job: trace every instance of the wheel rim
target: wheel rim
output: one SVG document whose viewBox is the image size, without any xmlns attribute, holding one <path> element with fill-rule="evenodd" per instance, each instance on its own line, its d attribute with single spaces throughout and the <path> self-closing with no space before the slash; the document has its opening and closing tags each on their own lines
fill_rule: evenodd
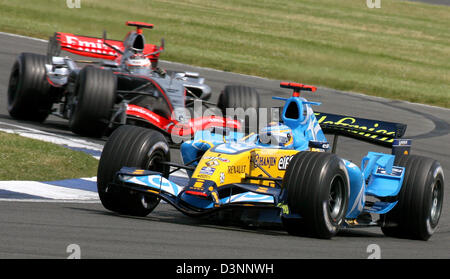
<svg viewBox="0 0 450 279">
<path fill-rule="evenodd" d="M 343 210 L 345 202 L 345 186 L 341 177 L 339 176 L 335 176 L 332 181 L 328 198 L 328 212 L 331 218 L 335 221 L 341 217 Z"/>
<path fill-rule="evenodd" d="M 151 155 L 148 160 L 146 165 L 146 169 L 149 170 L 154 171 L 163 172 L 164 168 L 165 167 L 161 164 L 159 162 L 163 161 L 164 157 L 164 152 L 161 150 L 155 150 Z"/>
<path fill-rule="evenodd" d="M 438 179 L 433 186 L 432 190 L 431 201 L 430 215 L 431 219 L 431 223 L 434 227 L 438 222 L 440 217 L 442 206 L 442 185 L 441 183 Z"/>
<path fill-rule="evenodd" d="M 141 197 L 140 201 L 142 206 L 146 209 L 151 209 L 155 207 L 159 202 L 159 198 L 153 197 L 150 198 L 145 195 L 141 195 Z"/>
</svg>

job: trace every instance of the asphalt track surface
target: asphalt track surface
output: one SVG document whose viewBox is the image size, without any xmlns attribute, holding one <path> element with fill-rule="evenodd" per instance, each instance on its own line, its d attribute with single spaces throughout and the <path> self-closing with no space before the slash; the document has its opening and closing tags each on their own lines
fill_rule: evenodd
<svg viewBox="0 0 450 279">
<path fill-rule="evenodd" d="M 410 0 L 408 1 L 421 2 L 429 4 L 444 5 L 450 5 L 450 0 Z"/>
<path fill-rule="evenodd" d="M 68 244 L 79 244 L 82 258 L 234 258 L 366 258 L 370 255 L 366 250 L 369 244 L 376 244 L 380 246 L 382 258 L 450 258 L 450 232 L 449 193 L 448 188 L 445 193 L 444 206 L 438 230 L 428 242 L 398 239 L 385 237 L 379 228 L 344 230 L 331 240 L 321 240 L 290 236 L 278 227 L 221 226 L 210 221 L 194 219 L 185 216 L 166 204 L 162 204 L 146 218 L 136 218 L 116 215 L 107 211 L 98 203 L 25 202 L 9 201 L 0 201 L 0 258 L 65 258 L 69 255 L 66 251 Z M 446 174 L 445 184 L 450 186 L 450 110 L 344 92 L 319 87 L 316 93 L 306 94 L 309 100 L 323 102 L 319 110 L 381 120 L 402 122 L 408 124 L 407 137 L 414 139 L 413 153 L 428 156 L 440 161 Z M 52 116 L 42 124 L 13 120 L 8 116 L 6 94 L 10 69 L 17 54 L 25 52 L 45 53 L 46 43 L 28 39 L 0 34 L 0 121 L 17 124 L 63 135 L 74 135 L 67 129 L 67 121 Z M 164 68 L 175 70 L 197 71 L 205 78 L 215 93 L 213 101 L 225 84 L 243 84 L 257 88 L 262 96 L 263 106 L 280 105 L 279 101 L 271 100 L 272 96 L 288 97 L 290 92 L 279 88 L 279 81 L 271 80 L 172 63 L 161 63 Z M 358 164 L 367 151 L 390 152 L 383 148 L 341 137 L 337 154 Z M 88 139 L 97 143 L 104 143 L 105 139 Z M 301 82 L 301 76 L 296 81 Z"/>
</svg>

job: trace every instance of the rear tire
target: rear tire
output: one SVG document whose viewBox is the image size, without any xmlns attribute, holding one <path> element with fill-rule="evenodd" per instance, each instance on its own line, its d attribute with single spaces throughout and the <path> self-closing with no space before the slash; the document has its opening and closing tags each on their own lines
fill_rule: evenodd
<svg viewBox="0 0 450 279">
<path fill-rule="evenodd" d="M 39 122 L 43 122 L 48 116 L 51 111 L 52 105 L 51 95 L 50 97 L 51 86 L 46 79 L 46 69 L 45 71 L 46 56 L 30 53 L 21 53 L 17 58 L 12 68 L 9 81 L 8 90 L 8 109 L 10 116 L 17 119 L 34 121 Z"/>
<path fill-rule="evenodd" d="M 387 236 L 423 240 L 428 240 L 436 229 L 442 211 L 444 192 L 444 179 L 442 167 L 437 161 L 429 158 L 415 155 L 403 155 L 397 157 L 394 164 L 397 166 L 405 167 L 405 172 L 403 184 L 398 197 L 398 204 L 389 212 L 381 217 L 383 222 L 382 229 L 383 233 Z"/>
<path fill-rule="evenodd" d="M 73 132 L 84 136 L 101 137 L 107 128 L 115 101 L 116 95 L 116 81 L 114 75 L 111 71 L 88 66 L 81 70 L 76 85 L 74 100 L 76 100 L 70 116 L 69 123 L 70 128 Z"/>
<path fill-rule="evenodd" d="M 349 197 L 349 183 L 347 171 L 343 161 L 334 154 L 317 152 L 304 152 L 297 153 L 290 162 L 283 180 L 283 186 L 287 199 L 287 204 L 289 208 L 289 213 L 300 215 L 300 219 L 287 218 L 283 217 L 282 222 L 288 232 L 294 235 L 305 235 L 319 238 L 328 239 L 334 236 L 338 231 L 345 217 L 348 205 Z"/>
<path fill-rule="evenodd" d="M 253 132 L 257 132 L 258 116 L 258 110 L 260 106 L 260 99 L 259 94 L 255 88 L 245 86 L 237 85 L 227 85 L 224 89 L 219 97 L 218 103 L 218 107 L 222 112 L 225 117 L 226 115 L 226 109 L 229 108 L 235 108 L 233 109 L 241 108 L 245 111 L 249 112 L 247 119 L 240 119 L 241 121 L 244 120 L 245 126 L 245 133 Z M 255 119 L 256 123 L 253 123 L 253 119 Z M 247 109 L 254 108 L 254 110 L 249 110 Z"/>
<path fill-rule="evenodd" d="M 168 168 L 156 163 L 159 160 L 170 161 L 170 155 L 168 143 L 163 135 L 157 131 L 135 126 L 123 125 L 113 132 L 105 145 L 100 159 L 97 177 L 97 184 L 99 196 L 102 203 L 105 208 L 120 214 L 136 216 L 147 216 L 159 203 L 160 199 L 156 197 L 145 197 L 138 193 L 133 193 L 128 190 L 120 188 L 111 188 L 107 185 L 114 181 L 116 173 L 123 167 L 133 167 L 168 173 Z"/>
</svg>

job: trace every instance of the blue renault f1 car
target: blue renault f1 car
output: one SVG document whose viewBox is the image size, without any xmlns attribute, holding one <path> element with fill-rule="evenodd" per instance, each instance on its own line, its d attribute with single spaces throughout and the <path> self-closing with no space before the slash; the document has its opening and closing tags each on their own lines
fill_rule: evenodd
<svg viewBox="0 0 450 279">
<path fill-rule="evenodd" d="M 170 148 L 164 136 L 157 131 L 131 126 L 122 126 L 113 133 L 104 147 L 98 170 L 98 190 L 101 201 L 106 209 L 122 214 L 146 217 L 162 199 L 186 215 L 197 217 L 230 210 L 241 212 L 252 211 L 258 214 L 246 214 L 257 221 L 265 216 L 270 216 L 280 222 L 290 234 L 324 238 L 331 238 L 342 228 L 380 226 L 384 234 L 390 236 L 427 240 L 435 231 L 442 211 L 444 184 L 443 170 L 438 162 L 432 159 L 410 154 L 411 140 L 402 139 L 407 125 L 326 113 L 314 112 L 311 107 L 321 103 L 309 102 L 300 96 L 300 91 L 316 91 L 315 87 L 294 83 L 283 82 L 280 87 L 294 89 L 291 98 L 274 98 L 285 102 L 279 122 L 271 123 L 253 135 L 225 129 L 203 130 L 196 133 L 194 139 L 184 142 L 180 148 L 183 164 L 172 162 L 170 158 Z M 351 137 L 392 148 L 392 154 L 369 152 L 359 166 L 335 155 L 338 136 Z M 188 178 L 174 177 L 173 172 L 185 168 Z M 324 134 L 334 134 L 332 149 Z"/>
</svg>

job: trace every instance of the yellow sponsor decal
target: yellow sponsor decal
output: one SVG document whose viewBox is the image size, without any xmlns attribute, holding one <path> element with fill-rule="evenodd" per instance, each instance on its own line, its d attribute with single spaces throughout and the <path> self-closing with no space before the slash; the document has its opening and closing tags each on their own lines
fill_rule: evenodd
<svg viewBox="0 0 450 279">
<path fill-rule="evenodd" d="M 378 140 L 388 142 L 393 142 L 392 135 L 395 135 L 395 131 L 389 132 L 384 129 L 379 129 L 379 123 L 374 123 L 372 127 L 362 126 L 355 124 L 356 118 L 346 116 L 336 121 L 327 120 L 327 115 L 320 116 L 321 113 L 314 113 L 319 116 L 318 120 L 318 124 L 322 124 L 339 125 L 345 127 L 353 128 L 362 130 L 364 131 L 348 131 L 356 134 Z M 370 134 L 373 132 L 380 134 L 386 135 L 386 137 Z"/>
<path fill-rule="evenodd" d="M 289 209 L 288 205 L 281 203 L 280 202 L 277 206 L 281 209 L 283 214 L 289 214 Z"/>
<path fill-rule="evenodd" d="M 217 193 L 215 192 L 211 192 L 211 194 L 214 200 L 214 203 L 217 204 L 219 203 L 219 198 Z"/>
<path fill-rule="evenodd" d="M 161 193 L 153 190 L 148 189 L 147 192 L 149 192 L 155 194 L 159 194 Z"/>
<path fill-rule="evenodd" d="M 259 192 L 265 193 L 269 190 L 268 189 L 267 187 L 259 187 L 255 190 Z"/>
<path fill-rule="evenodd" d="M 193 188 L 199 189 L 203 189 L 203 185 L 205 181 L 206 180 L 201 179 L 199 179 L 194 183 Z"/>
<path fill-rule="evenodd" d="M 264 170 L 274 177 L 283 178 L 291 157 L 299 152 L 295 150 L 256 148 L 256 149 L 247 151 L 237 154 L 224 154 L 208 151 L 204 154 L 192 176 L 194 178 L 200 178 L 214 181 L 219 188 L 224 185 L 228 185 L 234 183 L 241 183 L 243 182 L 255 184 L 266 187 L 276 187 L 275 183 L 271 181 L 255 179 L 246 179 L 246 176 L 263 177 L 268 177 Z M 212 175 L 208 176 L 203 175 L 200 171 L 211 160 L 219 161 L 219 165 L 215 166 L 215 171 Z M 260 165 L 264 172 L 254 164 L 254 159 Z"/>
<path fill-rule="evenodd" d="M 232 166 L 228 166 L 228 174 L 241 174 L 245 173 L 246 169 L 246 165 L 230 165 Z"/>
<path fill-rule="evenodd" d="M 259 154 L 255 154 L 255 155 L 252 161 L 255 165 L 271 167 L 271 166 L 275 166 L 277 162 L 277 158 L 274 156 L 263 156 Z"/>
</svg>

